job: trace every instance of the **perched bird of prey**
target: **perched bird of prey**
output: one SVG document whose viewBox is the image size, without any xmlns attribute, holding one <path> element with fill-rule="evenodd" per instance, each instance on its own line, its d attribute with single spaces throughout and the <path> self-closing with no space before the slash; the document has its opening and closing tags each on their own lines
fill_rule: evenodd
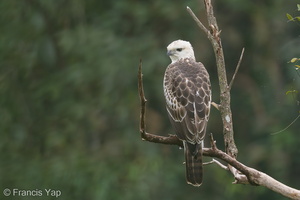
<svg viewBox="0 0 300 200">
<path fill-rule="evenodd" d="M 166 69 L 164 77 L 164 94 L 166 101 L 166 106 L 170 120 L 178 138 L 183 141 L 185 158 L 186 172 L 186 177 L 187 183 L 196 186 L 200 186 L 202 183 L 203 174 L 202 167 L 202 156 L 203 140 L 205 136 L 207 124 L 209 118 L 211 102 L 211 86 L 208 72 L 202 63 L 195 61 L 195 58 L 193 48 L 189 42 L 181 40 L 177 40 L 168 45 L 167 49 L 167 53 L 172 62 Z"/>
</svg>

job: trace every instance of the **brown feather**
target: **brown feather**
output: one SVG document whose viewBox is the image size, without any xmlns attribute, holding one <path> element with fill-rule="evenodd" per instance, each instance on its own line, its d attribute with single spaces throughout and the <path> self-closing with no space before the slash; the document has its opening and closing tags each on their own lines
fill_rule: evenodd
<svg viewBox="0 0 300 200">
<path fill-rule="evenodd" d="M 185 153 L 186 161 L 187 179 L 189 183 L 196 185 L 200 185 L 199 181 L 202 180 L 202 144 L 206 132 L 206 128 L 209 117 L 211 101 L 211 85 L 209 79 L 209 75 L 202 63 L 193 61 L 193 59 L 185 58 L 171 64 L 166 69 L 164 80 L 164 93 L 166 100 L 166 105 L 169 117 L 172 124 L 179 139 L 183 140 L 185 144 Z M 197 157 L 193 158 L 187 157 L 191 155 L 191 154 Z M 194 177 L 195 173 L 199 175 L 198 179 Z M 198 166 L 200 162 L 201 167 Z M 201 174 L 197 173 L 201 171 Z"/>
</svg>

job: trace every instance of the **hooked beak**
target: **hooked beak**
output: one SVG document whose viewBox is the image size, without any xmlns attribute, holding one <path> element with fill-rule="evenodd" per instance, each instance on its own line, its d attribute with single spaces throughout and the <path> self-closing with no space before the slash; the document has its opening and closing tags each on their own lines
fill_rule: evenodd
<svg viewBox="0 0 300 200">
<path fill-rule="evenodd" d="M 174 52 L 172 51 L 167 51 L 167 55 L 170 56 L 174 54 Z"/>
</svg>

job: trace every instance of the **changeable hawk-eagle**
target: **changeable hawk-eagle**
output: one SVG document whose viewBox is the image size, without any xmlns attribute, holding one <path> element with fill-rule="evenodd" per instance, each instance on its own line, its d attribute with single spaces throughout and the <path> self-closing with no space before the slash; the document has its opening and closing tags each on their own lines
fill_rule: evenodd
<svg viewBox="0 0 300 200">
<path fill-rule="evenodd" d="M 181 40 L 176 40 L 167 46 L 167 53 L 171 59 L 172 63 L 167 67 L 164 78 L 164 95 L 166 99 L 166 106 L 170 120 L 178 138 L 183 141 L 185 158 L 186 172 L 186 178 L 188 183 L 199 187 L 202 183 L 202 155 L 203 141 L 206 131 L 207 123 L 209 118 L 211 101 L 211 86 L 208 72 L 202 63 L 195 61 L 195 58 L 193 48 L 189 42 Z"/>
</svg>

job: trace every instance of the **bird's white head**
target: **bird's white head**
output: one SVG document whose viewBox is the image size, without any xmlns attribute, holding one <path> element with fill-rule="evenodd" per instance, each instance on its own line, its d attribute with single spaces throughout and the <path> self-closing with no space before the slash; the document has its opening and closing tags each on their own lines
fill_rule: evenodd
<svg viewBox="0 0 300 200">
<path fill-rule="evenodd" d="M 174 41 L 167 46 L 167 54 L 170 58 L 172 62 L 173 63 L 179 61 L 180 59 L 189 58 L 195 60 L 195 58 L 193 48 L 190 43 L 191 42 L 181 40 L 178 40 Z"/>
</svg>

